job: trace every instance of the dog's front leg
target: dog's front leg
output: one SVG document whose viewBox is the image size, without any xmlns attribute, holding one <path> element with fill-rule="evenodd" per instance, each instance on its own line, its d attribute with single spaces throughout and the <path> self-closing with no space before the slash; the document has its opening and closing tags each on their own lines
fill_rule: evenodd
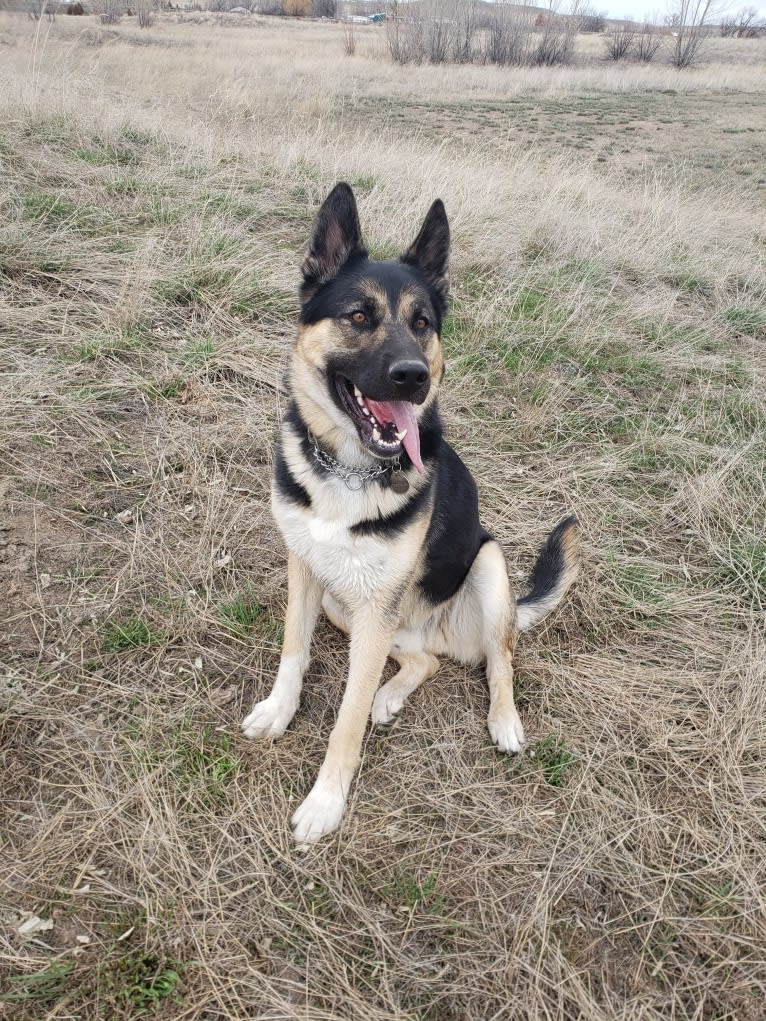
<svg viewBox="0 0 766 1021">
<path fill-rule="evenodd" d="M 336 829 L 340 823 L 352 780 L 360 759 L 362 741 L 372 704 L 392 641 L 397 619 L 392 614 L 375 607 L 367 606 L 352 613 L 349 676 L 335 726 L 330 736 L 326 756 L 314 787 L 294 814 L 291 821 L 297 843 L 309 843 Z"/>
<path fill-rule="evenodd" d="M 288 600 L 283 647 L 279 669 L 271 694 L 256 705 L 242 723 L 243 734 L 250 738 L 281 737 L 293 718 L 299 705 L 303 676 L 309 664 L 311 639 L 320 608 L 322 593 L 321 585 L 305 563 L 291 552 L 288 563 Z"/>
</svg>

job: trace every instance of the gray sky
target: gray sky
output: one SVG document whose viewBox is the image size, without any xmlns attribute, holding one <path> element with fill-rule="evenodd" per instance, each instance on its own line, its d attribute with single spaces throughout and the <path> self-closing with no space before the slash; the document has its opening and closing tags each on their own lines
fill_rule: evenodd
<svg viewBox="0 0 766 1021">
<path fill-rule="evenodd" d="M 661 4 L 653 3 L 649 0 L 639 0 L 635 2 L 628 0 L 591 0 L 592 5 L 595 10 L 606 13 L 609 18 L 624 18 L 638 21 L 649 20 L 661 23 L 672 6 L 672 2 Z M 755 0 L 751 3 L 746 0 L 735 0 L 731 3 L 723 3 L 715 6 L 721 13 L 711 19 L 714 23 L 720 21 L 722 16 L 732 16 L 741 9 L 753 7 L 758 10 L 760 19 L 766 19 L 766 4 L 761 0 Z"/>
</svg>

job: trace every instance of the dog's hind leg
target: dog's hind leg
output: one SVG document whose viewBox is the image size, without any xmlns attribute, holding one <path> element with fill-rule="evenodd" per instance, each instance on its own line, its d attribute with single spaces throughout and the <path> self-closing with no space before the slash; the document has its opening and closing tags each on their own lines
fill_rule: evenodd
<svg viewBox="0 0 766 1021">
<path fill-rule="evenodd" d="M 288 562 L 288 599 L 282 655 L 275 683 L 269 697 L 256 704 L 242 724 L 244 736 L 251 738 L 281 737 L 296 713 L 299 703 L 303 677 L 309 663 L 311 639 L 318 615 L 322 593 L 321 585 L 305 563 L 291 552 Z"/>
<path fill-rule="evenodd" d="M 419 686 L 436 672 L 439 666 L 437 657 L 421 649 L 413 651 L 398 650 L 397 633 L 390 654 L 398 663 L 401 669 L 385 684 L 377 691 L 372 708 L 372 722 L 377 725 L 391 723 L 400 711 L 406 700 Z"/>
<path fill-rule="evenodd" d="M 511 595 L 505 559 L 500 547 L 494 540 L 484 544 L 477 555 L 467 580 L 476 614 L 469 614 L 474 618 L 472 626 L 481 632 L 475 636 L 483 645 L 490 696 L 488 727 L 492 740 L 501 752 L 519 752 L 524 745 L 524 733 L 522 724 L 514 703 L 512 655 L 516 637 L 515 620 L 515 605 Z"/>
</svg>

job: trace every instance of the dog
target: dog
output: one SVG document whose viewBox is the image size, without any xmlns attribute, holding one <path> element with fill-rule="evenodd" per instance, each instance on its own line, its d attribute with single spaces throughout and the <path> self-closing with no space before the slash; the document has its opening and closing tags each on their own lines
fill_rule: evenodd
<svg viewBox="0 0 766 1021">
<path fill-rule="evenodd" d="M 312 843 L 338 828 L 358 762 L 368 717 L 376 724 L 390 724 L 413 692 L 436 671 L 443 654 L 473 665 L 485 662 L 490 694 L 488 730 L 499 751 L 520 752 L 525 734 L 514 703 L 512 655 L 518 632 L 534 625 L 559 603 L 578 573 L 577 519 L 569 516 L 549 536 L 534 566 L 529 594 L 514 602 L 501 547 L 479 523 L 476 482 L 442 434 L 436 397 L 445 367 L 439 336 L 447 310 L 450 231 L 443 201 L 434 201 L 414 242 L 398 260 L 375 261 L 364 248 L 354 193 L 347 183 L 337 183 L 320 208 L 302 270 L 299 329 L 288 373 L 290 403 L 281 425 L 274 463 L 271 510 L 288 546 L 288 598 L 282 655 L 273 689 L 242 722 L 243 734 L 252 739 L 281 737 L 297 711 L 313 630 L 322 608 L 333 624 L 351 637 L 347 685 L 316 783 L 290 820 L 298 844 Z M 379 683 L 388 656 L 400 665 L 397 674 L 380 688 Z"/>
</svg>

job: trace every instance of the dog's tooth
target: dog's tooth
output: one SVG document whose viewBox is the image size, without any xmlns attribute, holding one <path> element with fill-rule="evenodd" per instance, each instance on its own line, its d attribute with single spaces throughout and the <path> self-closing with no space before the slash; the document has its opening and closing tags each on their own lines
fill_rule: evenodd
<svg viewBox="0 0 766 1021">
<path fill-rule="evenodd" d="M 363 412 L 368 418 L 371 417 L 370 411 L 364 406 L 362 406 L 362 410 Z"/>
<path fill-rule="evenodd" d="M 405 429 L 400 432 L 395 431 L 395 434 L 399 442 L 402 442 L 406 436 L 408 431 L 409 430 Z"/>
<path fill-rule="evenodd" d="M 357 399 L 361 402 L 362 396 L 362 394 L 358 387 L 359 386 L 354 385 L 354 392 Z"/>
<path fill-rule="evenodd" d="M 379 430 L 377 427 L 373 428 L 373 439 L 377 442 L 379 442 L 381 438 L 381 435 Z"/>
</svg>

